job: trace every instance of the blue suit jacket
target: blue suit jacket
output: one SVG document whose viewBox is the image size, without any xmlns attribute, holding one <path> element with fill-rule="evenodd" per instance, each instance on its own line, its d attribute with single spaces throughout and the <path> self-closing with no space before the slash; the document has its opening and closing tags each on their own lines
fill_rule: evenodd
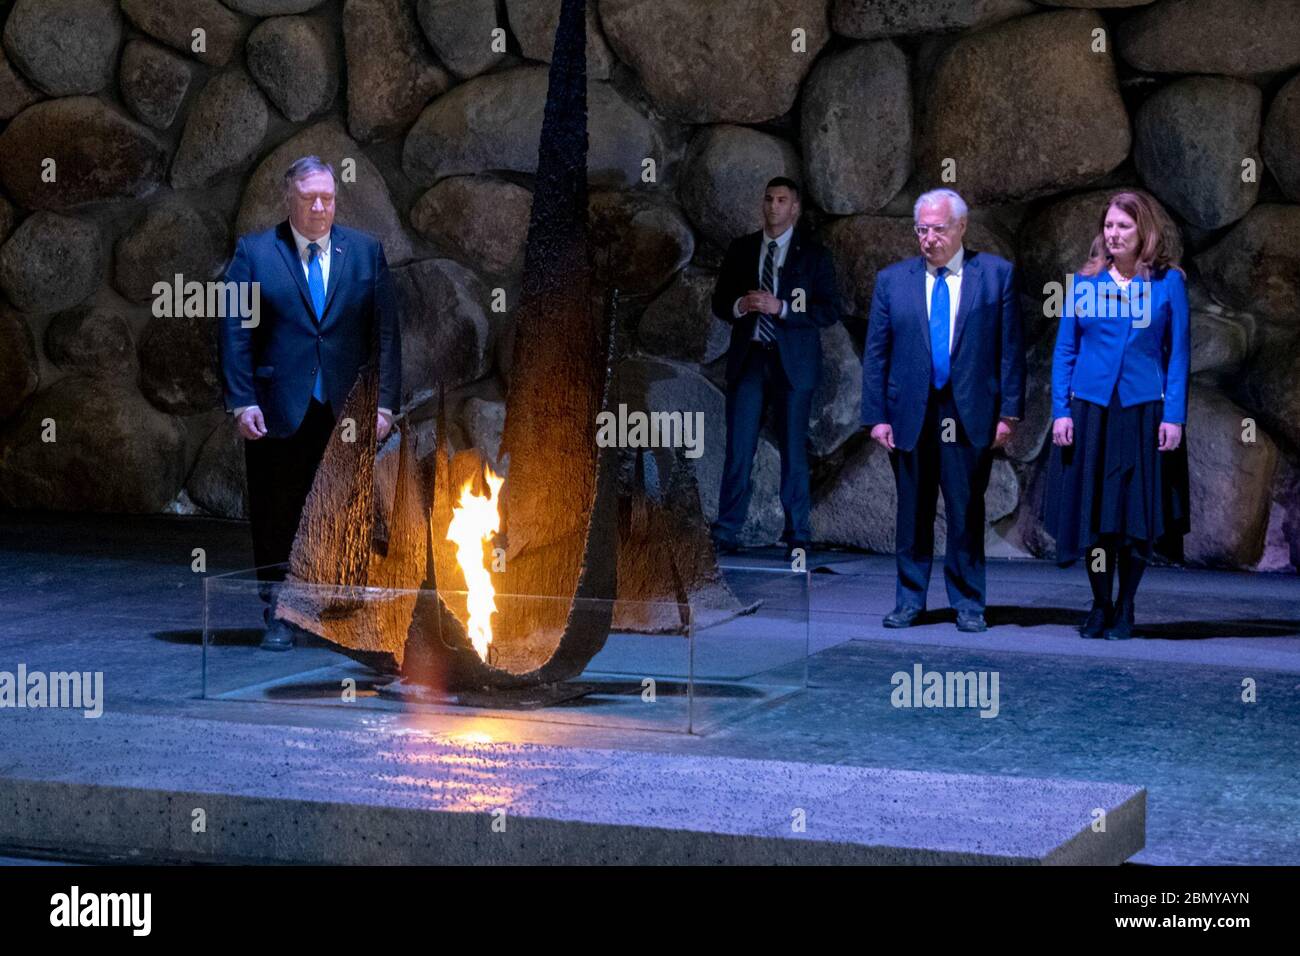
<svg viewBox="0 0 1300 956">
<path fill-rule="evenodd" d="M 1070 417 L 1069 401 L 1072 395 L 1106 407 L 1117 386 L 1122 407 L 1164 399 L 1163 421 L 1178 424 L 1185 424 L 1190 361 L 1189 310 L 1183 274 L 1173 268 L 1148 280 L 1135 276 L 1129 288 L 1130 305 L 1125 306 L 1118 287 L 1105 271 L 1091 278 L 1075 274 L 1073 294 L 1066 294 L 1055 347 L 1052 384 L 1054 418 Z"/>
<path fill-rule="evenodd" d="M 261 407 L 269 437 L 288 437 L 298 429 L 309 407 L 318 366 L 323 368 L 326 394 L 337 416 L 363 365 L 374 358 L 378 360 L 380 380 L 379 405 L 398 412 L 400 400 L 400 334 L 395 292 L 381 243 L 364 232 L 335 224 L 330 232 L 331 258 L 323 316 L 316 316 L 301 261 L 287 219 L 271 229 L 240 237 L 224 278 L 228 283 L 257 282 L 261 285 L 259 325 L 244 329 L 237 314 L 221 319 L 219 342 L 226 409 L 256 404 Z"/>
<path fill-rule="evenodd" d="M 999 417 L 1018 418 L 1023 416 L 1025 363 L 1019 302 L 1012 263 L 991 254 L 965 249 L 960 298 L 951 347 L 950 382 L 961 423 L 972 443 L 982 448 L 992 445 Z M 925 291 L 925 258 L 919 256 L 881 269 L 876 278 L 864 351 L 862 422 L 868 427 L 885 422 L 893 426 L 895 447 L 906 452 L 915 448 L 923 426 L 932 378 L 930 334 Z"/>
<path fill-rule="evenodd" d="M 833 262 L 830 252 L 813 237 L 795 228 L 784 262 L 778 274 L 777 297 L 789 305 L 785 319 L 774 319 L 772 323 L 782 365 L 791 384 L 796 390 L 814 390 L 819 382 L 821 367 L 820 328 L 832 326 L 840 319 Z M 759 252 L 763 234 L 761 230 L 734 240 L 729 247 L 720 270 L 712 300 L 712 309 L 715 315 L 732 326 L 725 375 L 729 384 L 738 381 L 745 357 L 752 345 L 757 313 L 749 313 L 737 319 L 732 311 L 736 300 L 748 292 L 759 288 Z M 796 290 L 802 290 L 802 311 L 795 311 Z"/>
</svg>

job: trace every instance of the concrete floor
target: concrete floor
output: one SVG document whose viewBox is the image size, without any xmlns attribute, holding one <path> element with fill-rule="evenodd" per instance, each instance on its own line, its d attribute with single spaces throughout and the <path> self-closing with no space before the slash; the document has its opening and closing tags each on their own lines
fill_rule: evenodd
<svg viewBox="0 0 1300 956">
<path fill-rule="evenodd" d="M 991 563 L 989 633 L 960 635 L 942 610 L 906 632 L 883 631 L 879 619 L 893 603 L 892 560 L 882 557 L 824 553 L 812 578 L 808 690 L 771 707 L 757 708 L 704 737 L 533 721 L 440 716 L 439 729 L 499 740 L 962 773 L 994 774 L 1136 784 L 1148 788 L 1148 845 L 1134 861 L 1165 864 L 1300 863 L 1300 578 L 1153 568 L 1138 595 L 1141 639 L 1121 644 L 1080 640 L 1073 630 L 1089 600 L 1084 574 L 1034 562 Z M 405 714 L 199 699 L 201 575 L 192 572 L 193 548 L 204 548 L 209 574 L 252 563 L 245 525 L 190 517 L 89 518 L 7 513 L 0 518 L 0 670 L 102 670 L 112 711 L 327 729 L 428 724 L 428 718 Z M 1000 711 L 994 720 L 960 709 L 900 709 L 891 705 L 891 675 L 919 664 L 926 670 L 986 670 L 1000 675 Z M 0 773 L 24 766 L 23 741 L 0 732 Z M 774 566 L 779 555 L 770 552 L 736 558 L 736 565 Z M 942 580 L 936 576 L 931 605 L 943 607 Z M 1256 703 L 1241 701 L 1245 680 L 1254 682 Z"/>
</svg>

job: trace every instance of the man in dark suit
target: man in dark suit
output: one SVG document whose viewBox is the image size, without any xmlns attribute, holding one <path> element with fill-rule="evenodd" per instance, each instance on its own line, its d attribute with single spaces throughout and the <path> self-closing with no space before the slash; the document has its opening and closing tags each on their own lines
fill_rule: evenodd
<svg viewBox="0 0 1300 956">
<path fill-rule="evenodd" d="M 884 620 L 885 627 L 910 627 L 925 608 L 933 551 L 937 493 L 942 488 L 946 510 L 947 540 L 944 570 L 949 602 L 956 611 L 959 631 L 985 631 L 984 497 L 991 469 L 993 449 L 1005 446 L 1023 412 L 1024 355 L 1021 320 L 1012 264 L 996 256 L 963 248 L 968 208 L 957 193 L 942 188 L 920 196 L 914 208 L 914 221 L 922 256 L 888 266 L 876 276 L 864 354 L 863 423 L 889 452 L 897 487 L 896 557 L 898 578 L 896 607 Z"/>
<path fill-rule="evenodd" d="M 226 407 L 236 418 L 245 443 L 250 521 L 259 580 L 283 580 L 284 568 L 266 567 L 287 562 L 306 499 L 335 422 L 362 366 L 371 360 L 372 343 L 377 343 L 380 392 L 377 428 L 380 441 L 388 435 L 400 398 L 400 335 L 394 287 L 381 244 L 366 233 L 334 224 L 335 182 L 332 167 L 313 155 L 294 161 L 284 178 L 288 218 L 272 229 L 240 237 L 224 278 L 228 284 L 257 283 L 261 297 L 257 324 L 246 328 L 237 314 L 222 319 L 219 341 Z M 272 651 L 292 648 L 292 630 L 277 620 L 268 627 L 261 646 Z"/>
<path fill-rule="evenodd" d="M 820 329 L 839 321 L 832 257 L 822 244 L 795 229 L 800 213 L 800 192 L 796 182 L 781 176 L 767 183 L 762 206 L 764 229 L 733 241 L 726 254 L 712 298 L 712 312 L 732 325 L 726 368 L 726 413 L 727 441 L 717 520 L 711 533 L 720 551 L 735 552 L 751 495 L 751 474 L 765 403 L 773 402 L 781 460 L 781 497 L 785 518 L 787 557 L 799 548 L 806 556 L 811 536 L 809 478 L 806 442 L 812 398 L 821 374 Z"/>
</svg>

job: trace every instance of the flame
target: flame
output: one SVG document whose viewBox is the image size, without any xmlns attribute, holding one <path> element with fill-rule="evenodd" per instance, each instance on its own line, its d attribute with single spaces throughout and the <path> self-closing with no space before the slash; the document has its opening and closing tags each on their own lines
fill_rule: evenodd
<svg viewBox="0 0 1300 956">
<path fill-rule="evenodd" d="M 492 639 L 491 615 L 496 611 L 495 590 L 484 557 L 484 543 L 490 541 L 500 528 L 499 493 L 504 480 L 489 467 L 485 466 L 484 477 L 489 490 L 486 496 L 473 494 L 473 480 L 467 480 L 461 488 L 459 503 L 454 507 L 446 538 L 456 545 L 458 562 L 466 584 L 468 621 L 466 630 L 479 657 L 486 660 Z"/>
</svg>

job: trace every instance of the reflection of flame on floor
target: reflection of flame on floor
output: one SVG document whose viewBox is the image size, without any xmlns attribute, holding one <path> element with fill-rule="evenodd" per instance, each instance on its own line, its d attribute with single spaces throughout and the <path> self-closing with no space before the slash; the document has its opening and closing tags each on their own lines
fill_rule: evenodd
<svg viewBox="0 0 1300 956">
<path fill-rule="evenodd" d="M 487 660 L 492 637 L 491 615 L 496 611 L 495 592 L 484 548 L 500 530 L 499 495 L 504 479 L 485 465 L 484 476 L 488 494 L 481 495 L 474 492 L 475 480 L 468 480 L 462 485 L 458 503 L 454 508 L 446 537 L 456 545 L 458 562 L 466 585 L 467 632 L 476 651 L 482 660 Z"/>
</svg>

